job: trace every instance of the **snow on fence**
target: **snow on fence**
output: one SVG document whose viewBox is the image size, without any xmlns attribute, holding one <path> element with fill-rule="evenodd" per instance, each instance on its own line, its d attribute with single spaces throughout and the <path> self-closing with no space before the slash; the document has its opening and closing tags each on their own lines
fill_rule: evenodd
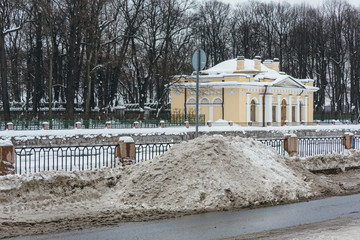
<svg viewBox="0 0 360 240">
<path fill-rule="evenodd" d="M 16 156 L 15 165 L 15 170 L 17 174 L 43 171 L 60 170 L 67 171 L 96 169 L 106 167 L 114 168 L 121 166 L 115 157 L 115 151 L 116 145 L 99 145 L 97 146 L 73 146 L 51 147 L 23 147 L 15 149 Z M 298 156 L 305 157 L 323 154 L 338 153 L 342 153 L 345 151 L 343 143 L 343 137 L 319 137 L 315 138 L 298 138 Z M 153 159 L 154 157 L 162 154 L 169 150 L 175 143 L 154 143 L 136 144 L 136 163 Z M 262 143 L 275 149 L 280 155 L 285 155 L 284 144 L 284 139 L 257 139 Z M 360 149 L 360 136 L 354 136 L 353 148 Z"/>
</svg>

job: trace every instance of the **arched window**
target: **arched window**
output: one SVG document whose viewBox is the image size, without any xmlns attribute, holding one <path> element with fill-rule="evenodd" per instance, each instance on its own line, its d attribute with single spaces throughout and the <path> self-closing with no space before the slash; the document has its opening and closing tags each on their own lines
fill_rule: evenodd
<svg viewBox="0 0 360 240">
<path fill-rule="evenodd" d="M 201 98 L 200 101 L 200 105 L 206 105 L 210 104 L 210 103 L 209 99 L 204 97 L 205 98 Z"/>
<path fill-rule="evenodd" d="M 255 100 L 253 100 L 251 101 L 250 114 L 250 121 L 255 122 L 256 122 L 256 104 Z"/>
<path fill-rule="evenodd" d="M 281 104 L 281 119 L 282 123 L 285 122 L 286 118 L 286 107 L 287 105 L 285 99 L 284 99 Z"/>
<path fill-rule="evenodd" d="M 217 98 L 213 99 L 213 104 L 216 105 L 221 105 L 222 103 L 222 99 L 220 98 Z"/>
<path fill-rule="evenodd" d="M 189 98 L 187 101 L 187 105 L 196 105 L 196 99 L 194 98 Z"/>
</svg>

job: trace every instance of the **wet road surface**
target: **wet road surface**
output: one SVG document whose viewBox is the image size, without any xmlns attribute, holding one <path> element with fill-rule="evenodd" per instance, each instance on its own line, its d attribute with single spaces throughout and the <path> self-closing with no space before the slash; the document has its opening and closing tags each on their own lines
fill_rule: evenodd
<svg viewBox="0 0 360 240">
<path fill-rule="evenodd" d="M 14 238 L 17 239 L 57 239 L 74 240 L 85 239 L 89 240 L 108 239 L 145 240 L 149 239 L 166 240 L 170 240 L 185 239 L 189 240 L 210 239 L 226 237 L 255 232 L 286 227 L 344 217 L 360 216 L 360 194 L 347 196 L 335 197 L 307 202 L 263 208 L 224 212 L 215 212 L 181 217 L 179 218 L 146 222 L 122 223 L 117 226 L 95 228 L 77 231 L 28 237 Z"/>
</svg>

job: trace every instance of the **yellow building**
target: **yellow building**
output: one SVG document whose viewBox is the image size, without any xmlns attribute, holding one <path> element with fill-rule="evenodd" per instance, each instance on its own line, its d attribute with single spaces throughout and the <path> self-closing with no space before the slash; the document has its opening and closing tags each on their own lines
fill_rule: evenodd
<svg viewBox="0 0 360 240">
<path fill-rule="evenodd" d="M 313 86 L 313 79 L 297 79 L 282 72 L 279 72 L 279 59 L 266 60 L 261 63 L 260 57 L 256 57 L 252 60 L 241 57 L 222 62 L 211 68 L 200 72 L 199 83 L 199 102 L 200 114 L 205 115 L 205 121 L 214 121 L 222 119 L 240 124 L 245 124 L 251 122 L 255 125 L 262 125 L 266 122 L 271 122 L 275 125 L 282 125 L 286 121 L 292 124 L 298 124 L 302 121 L 307 122 L 313 122 L 313 93 L 319 89 Z M 172 114 L 181 112 L 186 116 L 190 113 L 194 113 L 196 104 L 196 72 L 191 75 L 179 76 L 175 76 L 176 83 L 171 87 L 171 110 Z"/>
</svg>

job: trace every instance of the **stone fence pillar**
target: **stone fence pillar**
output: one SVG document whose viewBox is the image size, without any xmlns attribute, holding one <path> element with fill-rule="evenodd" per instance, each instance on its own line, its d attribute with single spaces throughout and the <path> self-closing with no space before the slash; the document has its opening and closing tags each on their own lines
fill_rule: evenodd
<svg viewBox="0 0 360 240">
<path fill-rule="evenodd" d="M 80 122 L 76 122 L 75 125 L 76 130 L 77 129 L 81 129 L 82 127 L 82 123 Z"/>
<path fill-rule="evenodd" d="M 267 126 L 269 127 L 273 124 L 272 123 L 269 119 L 267 122 Z"/>
<path fill-rule="evenodd" d="M 14 166 L 15 162 L 15 149 L 11 141 L 7 140 L 0 140 L 0 176 L 3 176 L 9 174 L 15 174 L 15 170 Z"/>
<path fill-rule="evenodd" d="M 353 144 L 354 134 L 349 132 L 345 132 L 343 136 L 344 140 L 343 139 L 344 148 L 346 149 L 350 149 L 354 148 Z"/>
<path fill-rule="evenodd" d="M 120 137 L 118 142 L 117 145 L 116 150 L 115 157 L 119 159 L 120 162 L 123 167 L 127 165 L 131 165 L 131 164 L 135 163 L 136 159 L 135 148 L 135 143 L 132 137 Z"/>
<path fill-rule="evenodd" d="M 288 151 L 289 156 L 292 156 L 297 155 L 298 151 L 298 139 L 296 135 L 294 134 L 287 134 L 286 136 L 285 134 L 284 145 L 284 149 L 287 153 Z"/>
<path fill-rule="evenodd" d="M 6 125 L 6 129 L 9 130 L 13 130 L 14 129 L 13 124 L 12 122 L 8 122 Z"/>
<path fill-rule="evenodd" d="M 163 120 L 160 121 L 160 126 L 161 128 L 165 128 L 165 121 Z"/>
<path fill-rule="evenodd" d="M 45 130 L 49 130 L 49 122 L 43 122 L 42 125 L 42 129 Z"/>
</svg>

